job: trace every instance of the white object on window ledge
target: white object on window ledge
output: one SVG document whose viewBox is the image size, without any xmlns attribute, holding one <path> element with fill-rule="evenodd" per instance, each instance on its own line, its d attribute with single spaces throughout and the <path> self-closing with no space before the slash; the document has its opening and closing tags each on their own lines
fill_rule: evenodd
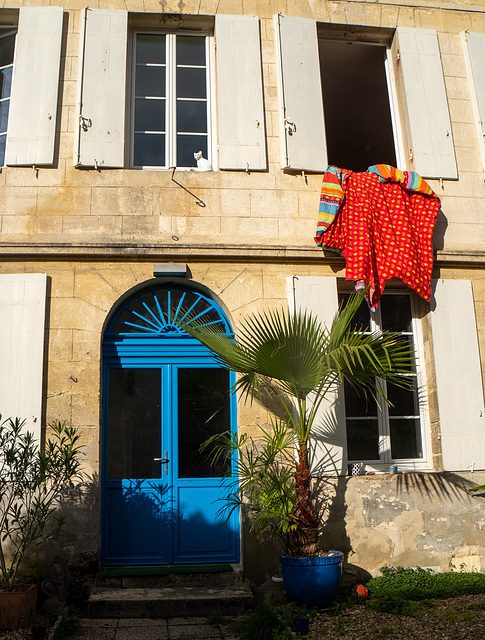
<svg viewBox="0 0 485 640">
<path fill-rule="evenodd" d="M 197 163 L 197 169 L 193 170 L 200 171 L 212 171 L 212 166 L 211 162 L 202 156 L 202 151 L 197 151 L 199 152 L 194 153 L 194 158 L 196 159 Z"/>
</svg>

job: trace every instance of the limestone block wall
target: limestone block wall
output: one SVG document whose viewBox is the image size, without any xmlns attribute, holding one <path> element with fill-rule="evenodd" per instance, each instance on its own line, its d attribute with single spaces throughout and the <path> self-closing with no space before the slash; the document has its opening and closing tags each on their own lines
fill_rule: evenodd
<svg viewBox="0 0 485 640">
<path fill-rule="evenodd" d="M 459 180 L 429 181 L 443 202 L 434 240 L 437 253 L 435 277 L 472 280 L 483 371 L 485 366 L 485 252 L 485 186 L 459 34 L 466 30 L 485 33 L 485 4 L 479 1 L 459 2 L 448 1 L 380 2 L 301 0 L 98 0 L 89 6 L 139 12 L 208 15 L 222 14 L 257 15 L 260 19 L 268 166 L 265 172 L 212 171 L 207 173 L 176 172 L 174 178 L 206 205 L 198 206 L 196 198 L 171 180 L 172 171 L 145 171 L 129 169 L 78 169 L 73 166 L 79 39 L 83 2 L 63 0 L 65 15 L 55 161 L 53 167 L 3 167 L 0 173 L 0 273 L 45 273 L 49 276 L 46 331 L 44 422 L 61 419 L 81 429 L 88 479 L 84 490 L 72 496 L 73 536 L 66 542 L 69 552 L 99 551 L 99 502 L 101 371 L 101 345 L 103 326 L 112 307 L 130 288 L 151 278 L 153 263 L 174 261 L 189 264 L 192 279 L 209 287 L 227 307 L 235 327 L 247 313 L 286 304 L 286 277 L 294 275 L 345 276 L 344 260 L 325 257 L 313 242 L 322 174 L 301 175 L 281 171 L 276 79 L 272 18 L 278 12 L 328 23 L 391 29 L 399 26 L 437 29 L 449 104 Z M 329 524 L 323 539 L 330 546 L 345 550 L 350 564 L 373 574 L 385 562 L 446 568 L 452 556 L 484 571 L 485 530 L 482 501 L 468 494 L 469 485 L 484 483 L 483 473 L 426 476 L 378 476 L 338 480 L 329 509 Z M 428 326 L 427 343 L 428 389 L 435 470 L 440 468 L 439 428 Z M 245 536 L 245 566 L 263 579 L 271 569 L 262 564 L 258 548 Z M 268 420 L 262 407 L 239 405 L 238 421 L 243 430 Z M 20 7 L 19 0 L 0 0 L 0 9 Z M 44 4 L 43 0 L 30 0 L 29 5 Z"/>
<path fill-rule="evenodd" d="M 321 22 L 381 28 L 410 27 L 437 29 L 449 104 L 459 176 L 459 180 L 430 181 L 442 200 L 443 208 L 435 235 L 435 246 L 447 256 L 449 252 L 480 254 L 483 246 L 485 189 L 459 33 L 466 30 L 485 32 L 485 6 L 479 2 L 455 3 L 415 2 L 402 7 L 396 2 L 321 2 L 277 0 L 270 1 L 222 0 L 218 2 L 148 0 L 142 7 L 137 1 L 97 2 L 96 6 L 157 13 L 163 11 L 178 14 L 212 15 L 216 13 L 257 15 L 261 18 L 262 63 L 267 136 L 268 172 L 250 172 L 176 173 L 176 178 L 206 204 L 198 207 L 195 198 L 172 182 L 170 171 L 103 170 L 73 168 L 73 142 L 78 120 L 75 107 L 76 99 L 81 8 L 79 3 L 66 0 L 63 4 L 66 15 L 59 100 L 58 136 L 55 165 L 51 168 L 5 167 L 0 175 L 0 229 L 3 245 L 13 252 L 19 243 L 82 246 L 86 244 L 160 246 L 182 252 L 189 246 L 197 246 L 298 247 L 318 259 L 320 254 L 312 242 L 322 176 L 285 174 L 280 168 L 275 63 L 272 17 L 279 12 L 314 19 Z M 19 3 L 3 0 L 0 7 L 17 7 Z"/>
</svg>

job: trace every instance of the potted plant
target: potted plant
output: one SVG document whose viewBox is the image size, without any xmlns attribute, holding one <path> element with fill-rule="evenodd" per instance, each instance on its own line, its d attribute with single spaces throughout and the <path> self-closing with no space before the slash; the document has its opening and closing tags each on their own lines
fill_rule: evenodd
<svg viewBox="0 0 485 640">
<path fill-rule="evenodd" d="M 37 551 L 59 538 L 66 520 L 59 513 L 60 500 L 66 486 L 82 479 L 79 436 L 75 430 L 59 422 L 49 425 L 51 434 L 42 450 L 32 434 L 24 429 L 24 422 L 17 418 L 1 421 L 0 415 L 0 629 L 29 627 L 35 614 L 37 591 L 36 585 L 22 585 L 19 573 L 23 562 L 29 554 Z"/>
<path fill-rule="evenodd" d="M 214 353 L 220 365 L 237 372 L 239 376 L 235 387 L 246 399 L 272 403 L 278 409 L 268 429 L 260 427 L 260 438 L 227 433 L 212 438 L 204 444 L 211 449 L 214 462 L 221 456 L 237 455 L 237 476 L 231 492 L 222 508 L 225 512 L 240 508 L 249 528 L 257 534 L 268 532 L 280 543 L 283 553 L 280 557 L 285 587 L 290 598 L 300 605 L 323 607 L 332 602 L 336 595 L 340 581 L 343 554 L 339 551 L 322 552 L 319 543 L 323 514 L 319 504 L 322 495 L 312 474 L 310 455 L 310 440 L 319 408 L 329 392 L 345 379 L 354 387 L 373 395 L 382 394 L 378 379 L 384 379 L 397 386 L 408 386 L 407 375 L 413 366 L 414 354 L 400 336 L 390 333 L 369 333 L 353 325 L 352 320 L 363 300 L 362 293 L 352 295 L 346 304 L 341 306 L 330 328 L 324 327 L 313 315 L 300 311 L 292 315 L 284 311 L 272 311 L 250 317 L 243 322 L 237 337 L 233 339 L 194 320 L 184 325 L 188 333 L 197 338 Z"/>
</svg>

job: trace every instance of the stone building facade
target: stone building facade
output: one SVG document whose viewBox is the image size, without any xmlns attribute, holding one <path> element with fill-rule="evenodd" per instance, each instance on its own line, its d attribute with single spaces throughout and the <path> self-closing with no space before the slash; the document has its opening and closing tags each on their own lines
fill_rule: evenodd
<svg viewBox="0 0 485 640">
<path fill-rule="evenodd" d="M 61 7 L 44 1 L 0 0 L 0 72 L 2 76 L 0 136 L 0 316 L 2 320 L 0 388 L 0 413 L 26 417 L 29 427 L 42 437 L 50 421 L 60 419 L 80 429 L 86 454 L 87 485 L 73 496 L 73 527 L 64 548 L 73 556 L 88 551 L 98 554 L 102 564 L 137 564 L 136 556 L 123 561 L 123 535 L 112 555 L 105 548 L 112 516 L 120 528 L 142 525 L 120 505 L 123 488 L 109 501 L 108 414 L 117 408 L 108 401 L 109 338 L 124 333 L 112 323 L 146 291 L 181 291 L 204 296 L 235 330 L 243 318 L 256 311 L 303 304 L 330 322 L 340 293 L 346 292 L 344 259 L 321 251 L 313 242 L 322 176 L 327 163 L 345 164 L 348 138 L 338 138 L 327 99 L 338 84 L 325 86 L 322 106 L 321 83 L 344 72 L 346 56 L 340 45 L 360 51 L 352 60 L 363 80 L 354 98 L 342 93 L 340 114 L 351 130 L 351 101 L 360 105 L 365 121 L 371 119 L 366 105 L 389 104 L 387 147 L 375 147 L 370 129 L 356 145 L 361 150 L 348 161 L 368 165 L 384 162 L 420 172 L 443 203 L 434 234 L 434 294 L 429 304 L 393 282 L 385 289 L 406 301 L 419 358 L 419 407 L 405 415 L 413 444 L 393 444 L 393 415 L 372 423 L 371 459 L 345 433 L 361 433 L 346 415 L 342 395 L 334 406 L 335 430 L 322 436 L 321 473 L 333 483 L 323 543 L 346 551 L 348 570 L 374 573 L 385 563 L 447 568 L 451 561 L 485 571 L 485 518 L 483 501 L 467 490 L 485 481 L 485 437 L 482 376 L 485 327 L 485 157 L 482 122 L 485 117 L 485 4 L 475 1 L 386 2 L 302 0 L 99 0 L 88 8 L 76 0 L 64 0 Z M 205 555 L 193 548 L 195 534 L 175 527 L 171 518 L 165 521 L 175 547 L 188 544 L 186 556 L 160 555 L 159 563 L 239 562 L 256 581 L 276 570 L 276 563 L 246 535 L 231 541 L 231 554 Z M 269 421 L 266 409 L 240 403 L 232 411 L 239 430 Z M 367 74 L 367 59 L 371 48 L 379 52 L 381 68 Z M 358 462 L 375 475 L 348 476 L 348 464 Z M 193 154 L 201 150 L 212 169 L 199 171 Z M 133 368 L 155 367 L 145 350 Z M 159 368 L 175 363 L 162 353 Z M 119 351 L 114 368 L 127 365 Z M 139 551 L 142 563 L 157 563 Z M 325 121 L 327 125 L 328 157 L 325 151 Z M 402 474 L 388 474 L 394 464 Z"/>
</svg>

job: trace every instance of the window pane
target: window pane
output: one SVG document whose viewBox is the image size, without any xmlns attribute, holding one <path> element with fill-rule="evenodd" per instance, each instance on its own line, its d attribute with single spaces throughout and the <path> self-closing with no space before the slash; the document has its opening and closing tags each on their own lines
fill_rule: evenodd
<svg viewBox="0 0 485 640">
<path fill-rule="evenodd" d="M 9 100 L 6 100 L 8 101 L 0 102 L 0 132 L 6 132 L 7 130 L 8 117 L 9 109 Z"/>
<path fill-rule="evenodd" d="M 413 382 L 413 390 L 406 389 L 395 386 L 396 385 L 387 384 L 387 395 L 388 399 L 392 404 L 388 409 L 390 416 L 414 416 L 418 415 L 418 402 L 416 390 L 416 379 Z"/>
<path fill-rule="evenodd" d="M 206 83 L 206 69 L 181 68 L 177 68 L 177 97 L 190 98 L 207 98 Z"/>
<path fill-rule="evenodd" d="M 0 136 L 0 167 L 4 165 L 5 154 L 6 136 L 5 134 L 1 135 Z"/>
<path fill-rule="evenodd" d="M 109 375 L 108 430 L 108 479 L 144 479 L 161 477 L 161 464 L 152 460 L 161 455 L 161 371 L 154 369 L 111 369 Z"/>
<path fill-rule="evenodd" d="M 204 158 L 207 158 L 207 136 L 177 135 L 177 166 L 182 167 L 193 167 L 197 166 L 197 162 L 194 157 L 194 153 L 201 151 Z"/>
<path fill-rule="evenodd" d="M 177 65 L 190 65 L 203 66 L 206 64 L 205 45 L 205 37 L 197 36 L 177 36 L 176 53 L 176 61 Z"/>
<path fill-rule="evenodd" d="M 207 453 L 199 453 L 200 445 L 212 436 L 230 429 L 230 413 L 229 372 L 223 369 L 207 368 L 196 368 L 192 369 L 179 369 L 178 376 L 178 428 L 179 478 L 222 477 L 230 468 L 230 461 L 221 460 L 217 465 L 211 465 L 207 458 Z"/>
<path fill-rule="evenodd" d="M 165 35 L 155 34 L 137 34 L 136 39 L 136 63 L 147 63 L 164 64 L 166 59 L 166 54 Z"/>
<path fill-rule="evenodd" d="M 370 322 L 370 310 L 366 301 L 363 298 L 362 302 L 354 316 L 353 321 L 351 324 L 351 328 L 354 330 L 369 330 Z M 347 293 L 343 293 L 338 296 L 339 300 L 339 304 L 343 302 L 347 303 L 351 295 Z"/>
<path fill-rule="evenodd" d="M 345 409 L 347 417 L 352 417 L 377 416 L 377 405 L 375 400 L 370 394 L 367 398 L 363 392 L 359 392 L 352 388 L 346 379 L 344 382 L 345 405 Z"/>
<path fill-rule="evenodd" d="M 405 332 L 412 332 L 412 317 L 410 299 L 408 295 L 388 295 L 382 297 L 380 302 L 382 318 L 382 327 L 384 331 Z"/>
<path fill-rule="evenodd" d="M 156 131 L 165 132 L 165 100 L 157 100 L 142 98 L 137 98 L 135 101 L 135 131 Z"/>
<path fill-rule="evenodd" d="M 0 67 L 3 67 L 13 63 L 14 48 L 15 42 L 15 34 L 14 34 L 0 38 Z"/>
<path fill-rule="evenodd" d="M 165 134 L 134 134 L 134 166 L 165 166 Z"/>
<path fill-rule="evenodd" d="M 177 100 L 177 132 L 207 133 L 207 103 L 205 102 L 182 100 Z"/>
<path fill-rule="evenodd" d="M 416 419 L 403 420 L 405 419 L 390 419 L 390 425 L 391 447 L 391 455 L 393 459 L 404 459 L 423 458 L 420 429 L 420 421 Z"/>
<path fill-rule="evenodd" d="M 138 96 L 165 97 L 165 67 L 141 67 L 136 67 L 135 91 L 135 95 Z"/>
<path fill-rule="evenodd" d="M 12 72 L 13 67 L 10 66 L 0 71 L 0 98 L 2 99 L 10 97 L 11 90 L 11 86 Z"/>
<path fill-rule="evenodd" d="M 379 455 L 378 440 L 379 436 L 377 419 L 361 420 L 353 420 L 351 419 L 346 421 L 347 427 L 347 441 L 348 457 L 349 461 L 379 460 Z"/>
</svg>

